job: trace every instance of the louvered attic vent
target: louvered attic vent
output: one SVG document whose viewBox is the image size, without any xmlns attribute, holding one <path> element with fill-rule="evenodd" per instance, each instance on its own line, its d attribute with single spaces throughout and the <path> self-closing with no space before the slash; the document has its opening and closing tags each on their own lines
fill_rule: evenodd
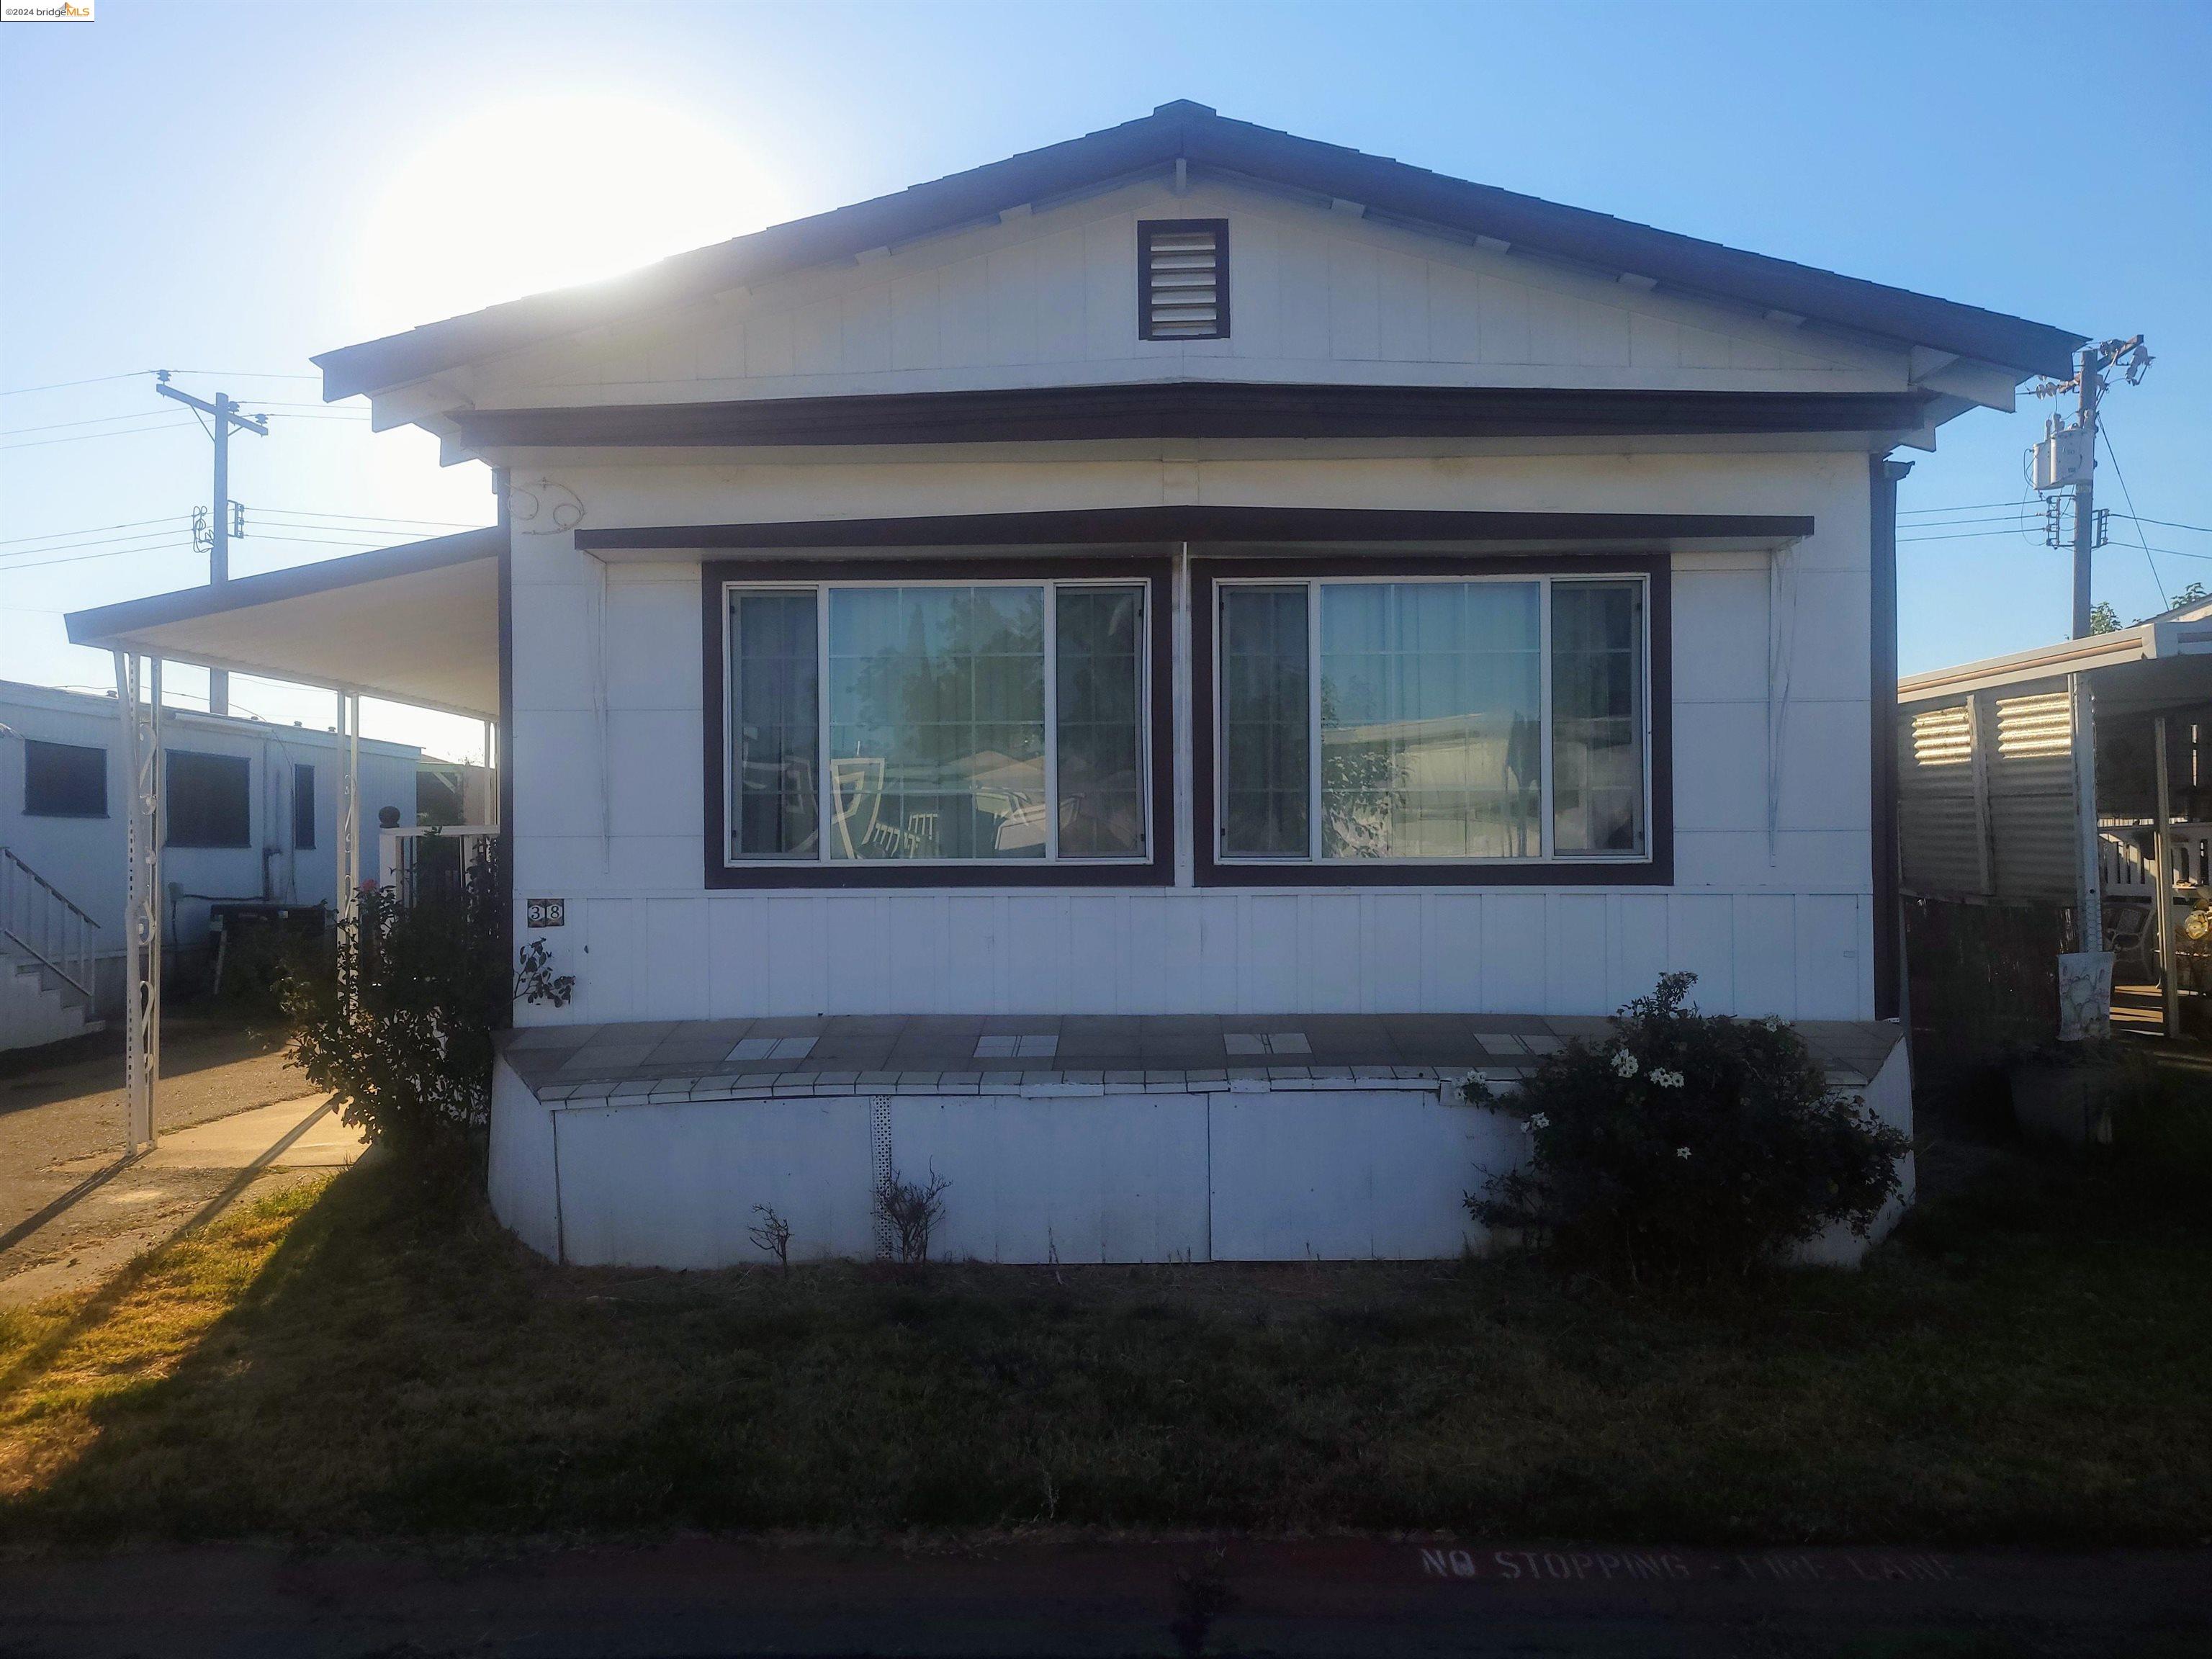
<svg viewBox="0 0 2212 1659">
<path fill-rule="evenodd" d="M 1228 228 L 1226 220 L 1139 222 L 1139 297 L 1141 338 L 1158 340 L 1221 338 L 1230 336 Z"/>
</svg>

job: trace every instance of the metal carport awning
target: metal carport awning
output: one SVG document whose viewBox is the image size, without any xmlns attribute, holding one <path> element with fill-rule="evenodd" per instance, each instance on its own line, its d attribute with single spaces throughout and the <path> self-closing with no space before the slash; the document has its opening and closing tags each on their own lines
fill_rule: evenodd
<svg viewBox="0 0 2212 1659">
<path fill-rule="evenodd" d="M 71 613 L 65 618 L 71 642 L 137 655 L 264 676 L 493 721 L 499 711 L 499 560 L 507 533 L 495 526 Z"/>
<path fill-rule="evenodd" d="M 489 734 L 499 719 L 501 672 L 500 567 L 507 532 L 502 526 L 68 614 L 65 623 L 72 643 L 108 649 L 114 657 L 126 781 L 125 1042 L 128 1141 L 134 1153 L 153 1144 L 160 1046 L 163 814 L 161 664 L 164 659 L 331 689 L 339 694 L 340 731 L 349 739 L 337 809 L 337 915 L 346 915 L 361 886 L 360 830 L 356 817 L 361 699 L 365 696 L 480 720 Z"/>
</svg>

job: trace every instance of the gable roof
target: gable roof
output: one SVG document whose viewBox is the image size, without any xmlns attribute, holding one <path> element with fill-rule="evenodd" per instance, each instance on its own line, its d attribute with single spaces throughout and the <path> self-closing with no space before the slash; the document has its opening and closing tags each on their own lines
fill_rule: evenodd
<svg viewBox="0 0 2212 1659">
<path fill-rule="evenodd" d="M 672 258 L 613 280 L 527 297 L 315 356 L 329 400 L 395 387 L 459 364 L 970 224 L 990 223 L 1001 211 L 1184 164 L 1362 206 L 1371 215 L 1464 238 L 1484 237 L 1656 280 L 1659 283 L 2033 373 L 2068 374 L 2082 337 L 2054 327 L 1644 226 L 1220 116 L 1205 105 L 1177 100 L 1121 125 Z"/>
</svg>

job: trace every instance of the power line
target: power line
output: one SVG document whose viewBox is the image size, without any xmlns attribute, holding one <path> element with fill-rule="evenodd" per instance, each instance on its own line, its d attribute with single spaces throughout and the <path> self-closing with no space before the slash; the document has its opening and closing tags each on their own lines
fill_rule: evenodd
<svg viewBox="0 0 2212 1659">
<path fill-rule="evenodd" d="M 2015 500 L 1938 507 L 1899 509 L 1899 514 L 1900 518 L 1922 515 L 1983 510 L 1990 508 L 2014 507 L 2030 504 Z"/>
<path fill-rule="evenodd" d="M 407 518 L 318 512 L 314 510 L 264 507 L 255 509 L 263 516 L 301 519 L 317 519 L 388 525 L 419 525 L 459 529 L 477 528 L 484 526 L 459 521 L 446 521 Z"/>
<path fill-rule="evenodd" d="M 64 422 L 50 422 L 39 425 L 0 428 L 0 437 L 13 437 L 38 433 L 97 425 L 139 421 L 148 418 L 148 410 L 140 410 L 120 414 Z"/>
<path fill-rule="evenodd" d="M 226 377 L 235 379 L 252 379 L 319 382 L 323 377 L 318 374 L 255 372 L 230 369 L 175 368 L 169 370 L 170 374 Z"/>
<path fill-rule="evenodd" d="M 181 524 L 119 538 L 94 538 L 77 543 L 65 543 L 50 546 L 15 550 L 0 555 L 0 570 L 28 567 L 20 562 L 33 559 L 46 560 L 50 556 L 71 553 L 90 553 L 95 550 L 134 550 L 139 545 L 163 543 L 174 537 L 187 533 Z"/>
<path fill-rule="evenodd" d="M 0 451 L 4 451 L 109 438 L 180 427 L 191 422 L 173 417 L 155 417 L 150 425 L 118 428 L 110 431 L 77 434 L 68 437 L 39 439 L 26 442 L 0 444 Z"/>
<path fill-rule="evenodd" d="M 2195 532 L 2212 534 L 2212 526 L 2188 524 L 2141 517 L 2131 513 L 2126 515 L 2138 524 L 2148 524 L 2167 528 L 2177 528 Z M 2115 458 L 2114 462 L 2116 476 L 2118 472 L 2118 465 Z M 2126 492 L 2124 480 L 2121 479 L 2124 495 Z M 2111 453 L 2111 447 L 2107 439 L 2107 453 Z"/>
<path fill-rule="evenodd" d="M 169 543 L 142 547 L 118 548 L 102 552 L 75 554 L 68 556 L 4 567 L 5 574 L 12 574 L 21 571 L 86 562 L 137 553 L 148 553 L 184 550 L 195 544 L 191 538 L 187 537 Z"/>
<path fill-rule="evenodd" d="M 2116 478 L 2119 483 L 2129 508 L 2128 519 L 2134 521 L 2139 545 L 2142 547 L 2147 565 L 2150 571 L 2154 588 L 2160 593 L 2163 608 L 2171 608 L 2171 599 L 2153 562 L 2150 550 L 2142 533 L 2140 521 L 2136 520 L 2131 495 L 2109 434 L 2108 423 L 2100 424 L 2097 434 L 2103 443 L 2106 455 L 2112 460 Z"/>
<path fill-rule="evenodd" d="M 0 549 L 22 543 L 46 542 L 100 534 L 113 531 L 136 528 L 147 525 L 180 521 L 187 518 L 189 514 L 177 514 L 159 518 L 39 534 L 0 538 Z"/>
<path fill-rule="evenodd" d="M 16 396 L 137 378 L 155 373 L 150 368 L 118 374 L 37 386 L 0 390 L 0 396 Z"/>
</svg>

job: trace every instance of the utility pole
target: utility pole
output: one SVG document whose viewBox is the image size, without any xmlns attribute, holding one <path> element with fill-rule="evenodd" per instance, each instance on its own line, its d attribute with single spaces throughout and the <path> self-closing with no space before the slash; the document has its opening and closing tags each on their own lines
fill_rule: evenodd
<svg viewBox="0 0 2212 1659">
<path fill-rule="evenodd" d="M 2093 633 L 2092 564 L 2100 526 L 2093 496 L 2098 411 L 2106 370 L 2122 367 L 2130 385 L 2138 384 L 2152 362 L 2140 334 L 2126 340 L 2108 340 L 2081 349 L 2075 378 L 2068 383 L 2042 382 L 2034 390 L 2039 398 L 2077 393 L 2077 417 L 2070 427 L 2052 416 L 2045 438 L 2032 452 L 2033 483 L 2039 493 L 2069 488 L 2074 508 L 2071 636 L 2083 639 Z M 2069 996 L 2068 965 L 2061 961 L 2061 1007 L 2079 1006 L 2087 1014 L 2082 1035 L 2104 1036 L 2109 1028 L 2110 959 L 2104 952 L 2100 868 L 2094 697 L 2089 677 L 2077 672 L 2068 678 L 2073 729 L 2076 817 L 2075 953 L 2096 963 L 2094 995 Z M 2163 929 L 2166 919 L 2166 874 L 2160 871 L 2154 917 Z"/>
<path fill-rule="evenodd" d="M 211 434 L 214 445 L 213 497 L 209 520 L 211 585 L 221 588 L 228 578 L 228 541 L 234 532 L 243 534 L 243 509 L 229 498 L 228 466 L 228 439 L 234 428 L 268 436 L 266 416 L 240 415 L 239 404 L 219 392 L 211 404 L 169 385 L 169 370 L 157 371 L 156 392 L 212 417 Z M 220 715 L 228 712 L 228 671 L 210 670 L 209 711 Z"/>
</svg>

